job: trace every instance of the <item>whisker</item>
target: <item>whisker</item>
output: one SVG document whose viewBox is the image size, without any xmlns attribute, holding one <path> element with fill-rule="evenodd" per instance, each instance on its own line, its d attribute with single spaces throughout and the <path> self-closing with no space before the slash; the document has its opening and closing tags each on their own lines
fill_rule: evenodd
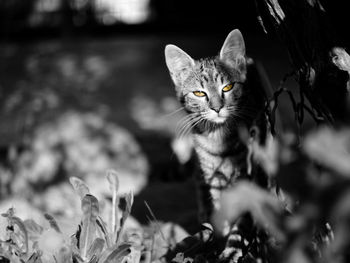
<svg viewBox="0 0 350 263">
<path fill-rule="evenodd" d="M 193 113 L 190 113 L 192 114 L 189 114 L 180 119 L 177 124 L 176 129 L 177 131 L 179 127 L 191 119 L 197 114 Z"/>
<path fill-rule="evenodd" d="M 194 127 L 202 121 L 205 119 L 201 118 L 200 119 L 191 124 L 185 131 L 181 136 L 182 136 L 182 138 L 188 135 Z"/>
<path fill-rule="evenodd" d="M 177 109 L 174 111 L 170 113 L 166 114 L 160 117 L 162 118 L 166 118 L 171 116 L 181 111 L 182 110 L 184 110 L 184 107 L 179 107 L 181 108 Z"/>
<path fill-rule="evenodd" d="M 177 133 L 176 132 L 178 138 L 181 138 L 188 128 L 192 126 L 192 124 L 202 118 L 199 116 L 196 117 L 192 118 L 187 121 L 181 128 Z"/>
</svg>

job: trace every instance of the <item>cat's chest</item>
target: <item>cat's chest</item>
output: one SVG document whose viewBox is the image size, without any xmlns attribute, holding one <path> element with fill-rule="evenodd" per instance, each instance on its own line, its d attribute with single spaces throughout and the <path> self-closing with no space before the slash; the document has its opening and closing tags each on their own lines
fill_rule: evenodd
<svg viewBox="0 0 350 263">
<path fill-rule="evenodd" d="M 213 155 L 222 155 L 227 149 L 228 145 L 227 140 L 224 135 L 222 131 L 217 131 L 206 134 L 193 134 L 194 138 L 195 148 L 197 152 L 197 154 L 202 153 L 202 151 L 204 151 Z"/>
<path fill-rule="evenodd" d="M 246 151 L 240 142 L 238 136 L 226 136 L 220 131 L 207 134 L 193 135 L 194 137 L 195 150 L 198 157 L 200 166 L 204 176 L 204 178 L 207 182 L 211 181 L 211 184 L 229 185 L 233 178 L 239 176 L 242 166 L 239 164 L 245 162 Z"/>
</svg>

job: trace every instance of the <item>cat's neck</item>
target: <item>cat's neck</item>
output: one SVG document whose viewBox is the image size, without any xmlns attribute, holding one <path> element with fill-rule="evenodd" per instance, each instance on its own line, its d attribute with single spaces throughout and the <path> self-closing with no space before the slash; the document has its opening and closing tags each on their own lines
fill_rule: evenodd
<svg viewBox="0 0 350 263">
<path fill-rule="evenodd" d="M 228 187 L 231 181 L 240 174 L 240 169 L 244 166 L 240 165 L 245 163 L 246 153 L 246 147 L 239 138 L 237 129 L 228 130 L 223 127 L 212 131 L 207 131 L 200 133 L 192 133 L 194 145 L 194 149 L 198 158 L 205 182 L 209 185 Z M 219 175 L 224 175 L 224 181 L 219 180 L 213 181 L 214 175 Z"/>
<path fill-rule="evenodd" d="M 194 144 L 196 151 L 201 150 L 205 150 L 205 151 L 214 155 L 222 155 L 226 153 L 232 147 L 232 143 L 239 140 L 238 135 L 235 129 L 229 130 L 224 126 L 210 130 L 206 130 L 201 132 L 193 132 L 192 135 L 194 140 Z"/>
</svg>

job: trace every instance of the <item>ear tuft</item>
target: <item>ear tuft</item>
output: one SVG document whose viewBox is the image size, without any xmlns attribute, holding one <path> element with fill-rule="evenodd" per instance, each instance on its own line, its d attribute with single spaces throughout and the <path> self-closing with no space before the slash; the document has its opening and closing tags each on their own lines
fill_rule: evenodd
<svg viewBox="0 0 350 263">
<path fill-rule="evenodd" d="M 229 33 L 222 47 L 219 55 L 221 60 L 230 66 L 238 67 L 242 70 L 246 69 L 245 68 L 245 45 L 243 37 L 241 33 L 237 28 Z"/>
<path fill-rule="evenodd" d="M 194 60 L 185 52 L 181 49 L 174 45 L 167 45 L 165 48 L 165 57 L 166 63 L 171 75 L 175 76 L 179 74 L 184 70 L 192 68 L 195 64 Z"/>
</svg>

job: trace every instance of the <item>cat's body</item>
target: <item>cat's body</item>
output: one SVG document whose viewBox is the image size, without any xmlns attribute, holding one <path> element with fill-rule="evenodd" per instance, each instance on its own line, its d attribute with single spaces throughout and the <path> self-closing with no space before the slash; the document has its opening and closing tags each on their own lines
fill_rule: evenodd
<svg viewBox="0 0 350 263">
<path fill-rule="evenodd" d="M 186 129 L 191 129 L 191 134 L 193 138 L 195 152 L 198 159 L 201 172 L 201 180 L 209 191 L 210 195 L 203 195 L 208 217 L 210 217 L 212 209 L 220 209 L 218 201 L 221 191 L 232 186 L 240 179 L 256 179 L 256 169 L 251 169 L 247 164 L 248 147 L 241 139 L 241 129 L 251 130 L 255 125 L 259 126 L 260 138 L 263 142 L 266 134 L 266 125 L 263 111 L 265 100 L 264 93 L 251 60 L 245 56 L 245 45 L 242 35 L 238 30 L 234 30 L 227 37 L 219 55 L 213 58 L 194 60 L 182 50 L 172 45 L 167 46 L 165 52 L 167 65 L 175 85 L 178 98 L 183 105 L 188 114 L 187 122 L 184 123 Z"/>
</svg>

